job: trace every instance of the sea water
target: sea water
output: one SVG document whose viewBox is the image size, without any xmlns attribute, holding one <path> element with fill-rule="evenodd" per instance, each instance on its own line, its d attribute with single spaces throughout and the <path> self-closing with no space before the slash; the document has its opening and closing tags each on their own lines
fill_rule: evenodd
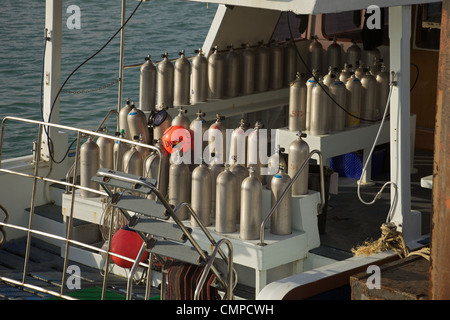
<svg viewBox="0 0 450 320">
<path fill-rule="evenodd" d="M 0 11 L 0 121 L 6 116 L 14 116 L 37 120 L 41 120 L 41 88 L 44 48 L 45 0 L 2 0 Z M 153 61 L 161 61 L 161 54 L 168 52 L 170 58 L 178 58 L 178 51 L 185 50 L 187 56 L 194 55 L 194 50 L 201 48 L 218 5 L 175 0 L 153 0 L 142 3 L 125 27 L 125 44 L 124 65 L 128 66 L 145 62 L 145 57 L 150 54 Z M 109 110 L 117 110 L 120 40 L 120 32 L 108 46 L 71 76 L 64 87 L 60 97 L 60 109 L 59 120 L 61 124 L 95 131 Z M 121 26 L 122 0 L 97 1 L 93 0 L 63 0 L 61 86 L 74 69 L 103 46 Z M 6 122 L 2 159 L 6 159 L 30 154 L 33 142 L 37 139 L 37 126 L 11 121 Z M 138 103 L 139 99 L 139 68 L 129 68 L 124 71 L 122 104 L 128 98 Z M 138 5 L 138 1 L 126 1 L 126 19 Z M 114 133 L 116 119 L 113 115 L 107 123 L 110 129 L 109 134 Z M 79 28 L 73 28 L 75 19 L 73 8 L 79 9 Z"/>
</svg>

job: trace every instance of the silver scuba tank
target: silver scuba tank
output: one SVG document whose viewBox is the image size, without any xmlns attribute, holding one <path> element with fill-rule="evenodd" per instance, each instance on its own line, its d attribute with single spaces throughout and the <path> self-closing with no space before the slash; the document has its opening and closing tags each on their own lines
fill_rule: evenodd
<svg viewBox="0 0 450 320">
<path fill-rule="evenodd" d="M 314 69 L 313 68 L 312 73 L 313 76 L 308 79 L 306 83 L 307 89 L 306 111 L 306 130 L 309 131 L 310 127 L 310 114 L 311 110 L 312 90 L 313 87 L 317 82 L 316 78 L 317 80 L 319 76 L 318 70 Z"/>
<path fill-rule="evenodd" d="M 209 167 L 211 172 L 211 189 L 212 193 L 211 195 L 211 199 L 212 205 L 211 203 L 212 216 L 215 217 L 216 205 L 216 188 L 217 176 L 224 170 L 224 166 L 223 162 L 220 162 L 216 160 L 218 158 L 214 158 L 214 152 L 211 156 L 215 159 L 210 163 Z"/>
<path fill-rule="evenodd" d="M 311 104 L 310 126 L 309 130 L 310 134 L 315 135 L 323 135 L 329 133 L 329 128 L 328 123 L 330 100 L 325 91 L 330 89 L 326 86 L 320 78 L 319 83 L 314 84 L 311 94 L 312 95 Z"/>
<path fill-rule="evenodd" d="M 229 50 L 225 57 L 226 62 L 225 83 L 225 96 L 230 97 L 235 97 L 239 94 L 241 77 L 240 72 L 240 58 L 237 52 L 234 50 L 233 45 L 229 45 Z"/>
<path fill-rule="evenodd" d="M 295 176 L 302 165 L 309 155 L 310 150 L 309 146 L 302 138 L 306 137 L 306 134 L 299 131 L 296 139 L 289 146 L 288 155 L 289 153 L 288 162 L 288 170 L 287 172 L 292 179 Z M 295 196 L 300 195 L 304 195 L 308 193 L 308 188 L 309 168 L 308 163 L 302 171 L 297 179 L 292 186 L 292 195 Z"/>
<path fill-rule="evenodd" d="M 317 36 L 314 36 L 313 40 L 309 47 L 309 66 L 311 69 L 322 70 L 322 65 L 323 47 L 319 41 L 318 40 Z"/>
<path fill-rule="evenodd" d="M 361 100 L 360 115 L 361 119 L 366 119 L 361 121 L 361 123 L 367 124 L 372 122 L 367 120 L 375 120 L 375 114 L 377 106 L 376 80 L 374 76 L 370 74 L 370 70 L 367 70 L 365 75 L 361 78 Z"/>
<path fill-rule="evenodd" d="M 360 61 L 356 64 L 356 68 L 354 73 L 357 79 L 358 78 L 360 81 L 365 74 L 366 67 L 365 69 L 364 64 L 362 60 L 358 60 Z"/>
<path fill-rule="evenodd" d="M 240 91 L 243 95 L 252 94 L 255 90 L 255 66 L 256 62 L 255 53 L 248 43 L 247 43 L 241 55 L 241 70 L 242 68 Z"/>
<path fill-rule="evenodd" d="M 209 153 L 215 153 L 215 156 L 221 160 L 224 164 L 226 161 L 226 144 L 227 146 L 226 128 L 224 124 L 225 117 L 218 114 L 216 116 L 216 121 L 209 127 L 208 132 L 208 141 Z"/>
<path fill-rule="evenodd" d="M 248 136 L 247 145 L 247 167 L 251 167 L 254 168 L 256 177 L 264 184 L 265 180 L 262 176 L 261 173 L 260 149 L 260 130 L 263 126 L 261 122 L 257 121 L 252 131 Z"/>
<path fill-rule="evenodd" d="M 171 156 L 172 162 L 169 168 L 169 175 L 168 198 L 168 203 L 176 207 L 180 204 L 185 202 L 189 203 L 191 199 L 191 174 L 188 165 L 181 161 L 180 160 L 178 152 L 174 152 Z M 177 217 L 181 220 L 185 220 L 190 218 L 190 214 L 187 207 L 183 206 L 178 209 L 175 213 Z"/>
<path fill-rule="evenodd" d="M 236 195 L 237 215 L 237 221 L 239 221 L 240 215 L 240 200 L 241 196 L 240 191 L 241 185 L 243 181 L 249 174 L 248 170 L 242 165 L 238 163 L 236 158 L 235 158 L 232 165 L 230 167 L 231 172 L 236 176 L 237 180 L 237 185 L 236 189 L 237 193 Z"/>
<path fill-rule="evenodd" d="M 268 90 L 270 81 L 269 76 L 270 78 L 270 55 L 269 50 L 266 45 L 264 45 L 263 41 L 260 41 L 256 51 L 255 57 L 256 61 L 255 66 L 255 91 L 259 92 L 263 92 Z"/>
<path fill-rule="evenodd" d="M 197 56 L 194 57 L 192 61 L 192 80 L 191 103 L 196 104 L 200 102 L 206 102 L 208 95 L 208 62 L 201 49 L 196 50 Z"/>
<path fill-rule="evenodd" d="M 377 48 L 373 48 L 375 49 L 367 50 L 363 50 L 362 53 L 361 58 L 363 62 L 364 66 L 372 67 L 374 61 L 377 63 L 381 57 L 381 53 L 379 49 Z M 379 70 L 377 66 L 373 71 L 376 72 L 380 71 Z"/>
<path fill-rule="evenodd" d="M 269 89 L 279 89 L 283 87 L 284 83 L 284 58 L 283 47 L 278 44 L 275 40 L 272 40 L 269 47 L 269 51 L 270 59 L 269 66 L 270 70 L 269 75 Z"/>
<path fill-rule="evenodd" d="M 345 125 L 346 115 L 345 110 L 341 109 L 346 107 L 346 88 L 344 83 L 340 79 L 336 79 L 329 87 L 330 93 L 335 101 L 340 105 L 338 106 L 333 100 L 331 103 L 330 131 L 333 132 L 337 131 L 341 131 L 345 129 Z"/>
<path fill-rule="evenodd" d="M 345 84 L 351 76 L 351 71 L 349 70 L 353 67 L 351 65 L 345 64 L 339 75 L 338 79 Z"/>
<path fill-rule="evenodd" d="M 327 58 L 328 66 L 332 67 L 333 69 L 337 68 L 339 71 L 342 67 L 342 51 L 341 47 L 336 41 L 336 37 L 334 37 L 332 42 L 327 49 Z"/>
<path fill-rule="evenodd" d="M 206 122 L 203 118 L 206 114 L 199 109 L 197 113 L 197 118 L 192 121 L 189 128 L 192 136 L 191 139 L 193 145 L 192 152 L 192 164 L 201 164 L 204 157 L 203 153 L 205 149 L 208 144 L 207 137 L 205 137 L 205 133 L 208 127 Z"/>
<path fill-rule="evenodd" d="M 132 175 L 142 176 L 143 174 L 143 162 L 144 160 L 142 155 L 137 149 L 135 145 L 133 145 L 130 149 L 126 151 L 123 157 L 123 168 L 125 173 L 134 174 Z M 133 139 L 137 141 L 138 137 L 136 135 Z"/>
<path fill-rule="evenodd" d="M 148 121 L 143 111 L 139 109 L 138 110 L 133 102 L 131 105 L 131 110 L 127 116 L 127 120 L 130 133 L 133 138 L 137 136 L 139 140 L 142 136 L 142 143 L 147 144 L 151 144 L 152 140 L 150 133 L 150 130 L 148 126 Z M 141 152 L 143 156 L 148 155 L 149 151 L 148 148 L 138 146 L 137 148 L 139 152 Z"/>
<path fill-rule="evenodd" d="M 259 238 L 259 234 L 262 217 L 261 213 L 262 209 L 262 185 L 258 178 L 255 175 L 254 171 L 251 167 L 250 170 L 249 176 L 243 180 L 240 189 L 241 194 L 240 215 L 240 238 L 244 240 L 254 240 Z"/>
<path fill-rule="evenodd" d="M 204 226 L 208 226 L 212 225 L 212 216 L 211 212 L 212 198 L 212 192 L 211 188 L 212 180 L 211 172 L 207 165 L 203 162 L 195 168 L 192 173 L 191 205 L 192 209 L 198 216 L 200 221 Z M 198 227 L 199 225 L 191 215 L 191 226 Z"/>
<path fill-rule="evenodd" d="M 174 117 L 171 122 L 171 126 L 181 126 L 188 130 L 189 130 L 190 126 L 190 122 L 189 118 L 185 116 L 185 113 L 187 113 L 187 110 L 181 107 L 178 108 L 179 111 L 177 115 L 177 116 Z"/>
<path fill-rule="evenodd" d="M 235 162 L 244 166 L 246 166 L 247 146 L 247 134 L 246 136 L 247 125 L 243 118 L 242 120 L 241 118 L 239 127 L 234 130 L 231 135 L 230 142 L 229 163 L 233 163 Z"/>
<path fill-rule="evenodd" d="M 168 52 L 165 53 L 160 56 L 164 59 L 158 63 L 157 70 L 157 106 L 160 108 L 165 108 L 163 107 L 172 108 L 173 107 L 174 97 L 174 66 L 172 62 L 168 58 Z"/>
<path fill-rule="evenodd" d="M 160 149 L 162 156 L 161 170 L 161 174 L 159 178 L 160 161 L 161 160 L 157 151 L 153 151 L 144 161 L 143 169 L 143 173 L 144 177 L 152 178 L 157 180 L 157 187 L 161 194 L 165 197 L 167 196 L 169 180 L 169 167 L 170 165 L 169 160 L 170 156 L 161 144 L 160 140 L 154 142 L 154 145 Z M 158 199 L 153 193 L 148 197 L 152 199 Z"/>
<path fill-rule="evenodd" d="M 96 142 L 99 147 L 99 164 L 100 168 L 102 168 L 113 169 L 114 163 L 113 159 L 114 149 L 114 140 L 112 139 L 107 138 L 103 137 L 98 137 Z M 103 134 L 107 134 L 107 128 L 106 127 Z"/>
<path fill-rule="evenodd" d="M 331 83 L 335 81 L 336 77 L 336 73 L 334 68 L 330 66 L 328 70 L 328 73 L 323 77 L 323 81 L 326 86 L 329 87 Z"/>
<path fill-rule="evenodd" d="M 127 117 L 131 110 L 132 109 L 130 100 L 131 99 L 127 98 L 126 104 L 120 109 L 118 119 L 120 132 L 123 134 L 125 139 L 132 140 L 132 136 L 129 129 Z"/>
<path fill-rule="evenodd" d="M 288 38 L 286 41 L 284 49 L 284 85 L 285 87 L 289 87 L 293 81 L 295 81 L 297 73 L 297 52 L 295 43 L 293 42 Z"/>
<path fill-rule="evenodd" d="M 292 231 L 292 193 L 288 192 L 283 199 L 279 204 L 277 208 L 273 213 L 271 217 L 270 228 L 270 233 L 278 235 L 289 235 Z M 281 167 L 277 174 L 274 175 L 271 182 L 271 202 L 272 208 L 280 197 L 283 192 L 291 181 L 291 179 L 288 174 L 287 175 Z"/>
<path fill-rule="evenodd" d="M 352 44 L 353 43 L 347 50 L 346 55 L 346 61 L 348 65 L 351 65 L 356 68 L 357 63 L 361 60 L 361 48 L 357 45 L 355 40 L 352 40 Z"/>
<path fill-rule="evenodd" d="M 237 201 L 236 197 L 237 179 L 235 175 L 231 171 L 229 165 L 227 165 L 224 171 L 217 176 L 216 187 L 216 200 L 215 223 L 215 231 L 221 233 L 231 233 L 237 231 Z"/>
<path fill-rule="evenodd" d="M 145 58 L 146 62 L 140 67 L 140 88 L 139 105 L 139 109 L 143 111 L 150 111 L 155 110 L 156 100 L 156 67 L 150 58 L 151 56 L 149 55 Z"/>
<path fill-rule="evenodd" d="M 123 171 L 123 156 L 125 152 L 129 149 L 129 145 L 121 141 L 117 140 L 114 141 L 113 156 L 113 170 L 120 171 L 124 172 Z M 124 133 L 117 132 L 116 131 L 115 136 L 120 138 L 124 138 Z"/>
<path fill-rule="evenodd" d="M 168 112 L 167 113 L 167 108 L 163 108 L 154 115 L 153 124 L 153 139 L 156 140 L 161 139 L 165 131 L 171 126 L 172 118 Z"/>
<path fill-rule="evenodd" d="M 266 178 L 266 188 L 269 189 L 271 188 L 271 182 L 273 175 L 277 173 L 279 169 L 280 166 L 287 169 L 287 165 L 286 160 L 283 154 L 285 152 L 285 148 L 280 148 L 280 146 L 278 145 L 273 155 L 270 156 L 268 162 L 268 174 Z"/>
<path fill-rule="evenodd" d="M 358 127 L 360 124 L 359 116 L 360 117 L 361 93 L 361 83 L 359 79 L 353 74 L 346 84 L 346 91 L 347 89 L 346 99 L 347 111 L 351 114 L 347 114 L 346 123 L 346 127 Z"/>
<path fill-rule="evenodd" d="M 178 53 L 180 57 L 175 61 L 174 68 L 174 100 L 173 105 L 176 107 L 187 105 L 189 105 L 190 101 L 190 88 L 191 66 L 189 60 L 185 56 L 185 49 Z"/>
<path fill-rule="evenodd" d="M 80 185 L 83 187 L 99 190 L 99 185 L 91 180 L 92 177 L 97 174 L 99 168 L 100 154 L 99 146 L 94 142 L 91 136 L 89 136 L 86 142 L 81 146 L 80 151 Z M 80 194 L 82 198 L 95 197 L 99 197 L 99 194 L 92 192 L 87 190 L 81 189 Z"/>
<path fill-rule="evenodd" d="M 224 92 L 225 84 L 225 58 L 223 54 L 219 52 L 218 46 L 215 46 L 212 51 L 208 58 L 208 73 L 209 95 L 209 99 L 222 99 L 224 96 L 225 90 Z"/>
<path fill-rule="evenodd" d="M 307 92 L 307 88 L 306 84 L 304 80 L 304 75 L 297 74 L 296 78 L 292 83 L 291 81 L 289 96 L 289 123 L 288 127 L 290 131 L 306 130 L 306 110 Z"/>
</svg>

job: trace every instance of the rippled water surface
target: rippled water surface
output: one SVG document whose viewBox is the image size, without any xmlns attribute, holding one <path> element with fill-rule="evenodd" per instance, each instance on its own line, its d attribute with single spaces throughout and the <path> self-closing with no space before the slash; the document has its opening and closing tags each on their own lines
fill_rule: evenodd
<svg viewBox="0 0 450 320">
<path fill-rule="evenodd" d="M 40 94 L 41 90 L 42 64 L 44 51 L 44 33 L 45 1 L 41 0 L 18 1 L 14 0 L 2 0 L 0 15 L 0 119 L 8 115 L 40 120 L 41 116 Z M 125 28 L 125 65 L 140 64 L 149 53 L 156 62 L 164 52 L 169 52 L 169 58 L 176 58 L 178 52 L 184 49 L 187 55 L 194 55 L 194 50 L 201 47 L 215 13 L 217 6 L 178 0 L 154 0 L 142 4 Z M 75 68 L 104 45 L 108 40 L 120 27 L 121 7 L 123 1 L 117 0 L 104 1 L 88 0 L 64 0 L 63 5 L 63 38 L 61 76 L 61 84 Z M 103 90 L 83 94 L 61 93 L 60 124 L 94 130 L 110 109 L 117 109 L 118 85 L 115 84 Z M 107 47 L 75 73 L 63 88 L 67 91 L 84 91 L 102 87 L 114 82 L 118 78 L 119 64 L 120 36 L 118 35 Z M 11 121 L 7 122 L 3 147 L 3 158 L 9 158 L 28 154 L 36 137 L 37 127 Z M 137 102 L 139 98 L 139 67 L 124 70 L 123 101 L 128 97 Z M 81 28 L 69 30 L 66 23 L 74 12 L 67 13 L 67 9 L 71 4 L 80 7 Z M 127 1 L 126 17 L 130 15 L 138 3 L 137 1 Z"/>
</svg>

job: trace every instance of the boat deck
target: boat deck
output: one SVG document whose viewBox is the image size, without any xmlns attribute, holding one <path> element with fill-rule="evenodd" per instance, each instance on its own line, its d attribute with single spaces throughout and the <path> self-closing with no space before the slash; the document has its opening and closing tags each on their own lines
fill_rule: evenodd
<svg viewBox="0 0 450 320">
<path fill-rule="evenodd" d="M 351 178 L 339 177 L 339 190 L 337 195 L 332 194 L 329 198 L 326 216 L 325 230 L 321 235 L 321 247 L 313 250 L 314 253 L 338 260 L 342 260 L 352 256 L 351 249 L 367 240 L 376 239 L 381 235 L 379 227 L 385 221 L 389 208 L 389 190 L 385 190 L 381 199 L 371 206 L 367 206 L 359 201 L 356 191 L 356 180 Z M 26 283 L 32 284 L 60 293 L 63 264 L 60 248 L 33 237 L 31 245 L 30 258 Z M 421 186 L 421 178 L 432 174 L 433 155 L 431 151 L 416 150 L 413 168 L 415 172 L 411 176 L 411 209 L 420 211 L 422 215 L 422 235 L 430 234 L 431 196 L 431 190 Z M 26 243 L 26 237 L 6 242 L 0 251 L 0 276 L 22 281 L 23 265 Z M 25 300 L 52 299 L 52 294 L 42 293 L 31 289 L 5 283 L 0 280 L 0 300 L 21 299 Z M 80 285 L 82 289 L 95 288 L 97 296 L 88 295 L 86 299 L 99 299 L 104 277 L 98 269 L 74 263 L 80 267 L 81 281 Z M 125 299 L 127 279 L 110 273 L 107 284 L 108 297 L 112 299 Z M 389 173 L 386 169 L 382 174 L 373 178 L 374 184 L 365 186 L 361 189 L 361 195 L 367 201 L 371 201 L 384 182 L 389 180 Z M 133 299 L 139 300 L 144 299 L 145 285 L 136 282 L 133 286 Z M 249 288 L 243 288 L 242 295 L 252 298 Z M 155 298 L 159 293 L 158 288 L 153 288 L 151 294 Z M 65 289 L 63 294 L 70 295 L 72 290 Z"/>
</svg>

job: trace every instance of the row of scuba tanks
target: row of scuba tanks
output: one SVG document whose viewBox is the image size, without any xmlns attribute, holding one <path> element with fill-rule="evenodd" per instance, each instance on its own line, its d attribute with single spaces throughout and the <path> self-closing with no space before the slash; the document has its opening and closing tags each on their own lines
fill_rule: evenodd
<svg viewBox="0 0 450 320">
<path fill-rule="evenodd" d="M 147 143 L 142 137 L 156 137 L 154 132 L 157 127 L 149 126 L 143 113 L 128 101 L 130 109 L 127 116 L 128 130 L 132 132 L 133 138 L 128 144 L 112 138 L 99 137 L 95 142 L 91 136 L 82 146 L 80 152 L 80 185 L 98 190 L 99 186 L 91 181 L 99 168 L 108 168 L 136 175 L 157 179 L 159 190 L 174 208 L 183 203 L 189 203 L 198 216 L 203 225 L 210 226 L 214 223 L 216 232 L 223 233 L 239 232 L 240 238 L 247 240 L 258 239 L 262 216 L 262 205 L 263 187 L 272 191 L 272 206 L 281 195 L 309 154 L 309 146 L 303 139 L 304 133 L 299 132 L 297 138 L 291 143 L 286 155 L 280 147 L 264 162 L 258 156 L 262 143 L 266 143 L 265 133 L 259 120 L 252 129 L 242 120 L 237 128 L 232 131 L 229 141 L 225 141 L 223 150 L 211 148 L 211 158 L 207 161 L 201 156 L 190 164 L 179 160 L 183 157 L 181 149 L 177 149 L 171 154 L 163 147 L 161 136 L 152 142 L 162 151 L 162 158 L 153 150 L 134 145 L 132 141 Z M 307 165 L 293 185 L 292 190 L 283 200 L 271 218 L 270 228 L 271 234 L 286 235 L 292 233 L 292 218 L 291 197 L 308 194 L 308 167 Z M 201 111 L 197 112 L 197 118 L 190 122 L 180 107 L 179 114 L 169 121 L 170 114 L 164 119 L 168 122 L 166 132 L 176 126 L 182 126 L 191 132 L 192 137 L 196 137 L 194 130 L 199 130 L 208 136 L 208 130 L 218 130 L 222 136 L 226 138 L 225 117 L 218 115 L 214 123 L 208 126 Z M 187 207 L 182 206 L 175 212 L 181 220 L 191 219 L 191 225 L 197 226 L 195 220 L 191 218 Z M 82 188 L 81 197 L 94 197 L 99 195 Z M 200 142 L 193 141 L 194 146 L 211 144 L 210 138 L 205 138 Z M 115 133 L 117 137 L 125 137 L 125 129 Z M 227 161 L 225 151 L 227 144 L 229 151 Z M 162 171 L 159 179 L 160 161 Z M 148 197 L 155 199 L 154 194 Z"/>
<path fill-rule="evenodd" d="M 140 87 L 139 110 L 148 111 L 158 109 L 192 105 L 210 100 L 228 98 L 260 92 L 288 87 L 290 82 L 294 80 L 297 68 L 297 56 L 295 44 L 286 40 L 285 45 L 274 40 L 267 44 L 261 41 L 255 46 L 248 44 L 243 44 L 241 48 L 235 48 L 230 44 L 226 50 L 220 51 L 217 45 L 207 59 L 201 49 L 196 50 L 197 55 L 191 58 L 186 57 L 184 50 L 179 53 L 180 57 L 173 62 L 169 58 L 167 53 L 162 55 L 163 60 L 156 64 L 151 60 L 151 56 L 147 56 L 146 62 L 142 64 L 140 71 Z"/>
<path fill-rule="evenodd" d="M 372 50 L 363 50 L 355 43 L 347 49 L 344 60 L 342 47 L 334 41 L 326 50 L 327 56 L 328 74 L 320 74 L 319 69 L 322 65 L 324 51 L 322 45 L 316 38 L 309 48 L 309 63 L 313 68 L 311 77 L 307 80 L 304 74 L 297 73 L 296 78 L 291 84 L 289 99 L 289 130 L 294 131 L 302 130 L 314 135 L 322 135 L 378 121 L 383 113 L 386 106 L 387 100 L 389 94 L 390 76 L 381 57 L 380 51 L 376 48 Z"/>
</svg>

